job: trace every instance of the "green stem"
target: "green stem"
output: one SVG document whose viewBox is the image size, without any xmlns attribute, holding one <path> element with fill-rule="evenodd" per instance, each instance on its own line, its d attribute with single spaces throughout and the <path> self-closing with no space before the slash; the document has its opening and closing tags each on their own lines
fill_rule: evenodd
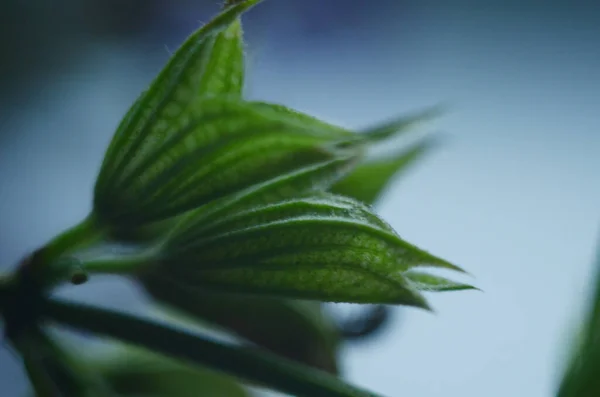
<svg viewBox="0 0 600 397">
<path fill-rule="evenodd" d="M 94 216 L 90 215 L 77 225 L 68 229 L 54 238 L 41 249 L 38 254 L 36 260 L 44 264 L 51 263 L 63 255 L 87 246 L 101 239 L 105 231 L 98 223 Z"/>
<path fill-rule="evenodd" d="M 37 251 L 33 253 L 29 260 L 21 265 L 23 269 L 33 276 L 40 288 L 47 290 L 69 281 L 75 284 L 79 284 L 86 281 L 87 278 L 77 260 L 68 256 L 79 250 L 87 247 L 102 239 L 108 230 L 102 226 L 93 215 L 89 215 L 83 221 L 61 233 Z"/>
<path fill-rule="evenodd" d="M 131 275 L 152 264 L 156 257 L 153 250 L 149 250 L 139 254 L 107 259 L 98 259 L 86 261 L 82 261 L 78 264 L 84 272 L 91 274 L 125 275 Z"/>
<path fill-rule="evenodd" d="M 355 388 L 328 374 L 278 357 L 272 354 L 225 344 L 208 339 L 206 336 L 166 324 L 161 324 L 132 315 L 86 305 L 77 304 L 51 299 L 43 306 L 43 315 L 50 319 L 82 331 L 91 332 L 110 337 L 155 351 L 174 358 L 210 367 L 237 377 L 273 388 L 282 392 L 301 397 L 377 397 L 377 395 Z"/>
</svg>

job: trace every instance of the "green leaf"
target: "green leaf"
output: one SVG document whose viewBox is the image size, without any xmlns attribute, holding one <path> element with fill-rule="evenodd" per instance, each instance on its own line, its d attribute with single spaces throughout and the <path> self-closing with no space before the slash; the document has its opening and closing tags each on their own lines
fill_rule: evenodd
<svg viewBox="0 0 600 397">
<path fill-rule="evenodd" d="M 125 168 L 131 157 L 137 153 L 146 152 L 159 145 L 181 125 L 176 120 L 186 118 L 185 114 L 198 106 L 197 100 L 207 95 L 228 94 L 239 96 L 243 85 L 243 52 L 239 16 L 261 0 L 246 0 L 228 8 L 190 36 L 173 55 L 165 67 L 152 83 L 147 91 L 143 92 L 126 115 L 117 130 L 106 155 L 96 186 L 96 192 L 105 190 L 107 184 Z"/>
<path fill-rule="evenodd" d="M 221 293 L 195 288 L 187 288 L 164 276 L 156 277 L 151 274 L 142 278 L 145 290 L 156 300 L 182 311 L 186 314 L 233 334 L 283 357 L 333 373 L 337 373 L 337 362 L 336 358 L 337 336 L 333 323 L 323 312 L 320 304 L 313 302 Z"/>
<path fill-rule="evenodd" d="M 119 396 L 128 397 L 144 396 L 149 397 L 247 397 L 251 395 L 233 378 L 199 366 L 190 366 L 176 360 L 134 346 L 118 344 L 106 353 L 98 353 L 90 358 L 88 365 L 99 373 Z"/>
<path fill-rule="evenodd" d="M 199 207 L 180 216 L 150 224 L 137 229 L 126 235 L 119 235 L 123 240 L 143 242 L 157 239 L 167 234 L 177 225 L 181 227 L 196 227 L 195 223 L 207 224 L 212 220 L 230 213 L 259 204 L 263 204 L 303 195 L 313 192 L 326 190 L 341 178 L 347 175 L 362 156 L 352 151 L 340 151 L 333 159 L 310 165 L 276 177 L 265 182 L 257 184 Z M 195 220 L 195 222 L 188 222 L 182 225 L 181 220 L 185 218 Z"/>
<path fill-rule="evenodd" d="M 169 235 L 184 235 L 188 229 L 197 234 L 215 222 L 230 215 L 255 206 L 276 202 L 298 196 L 303 196 L 311 193 L 322 192 L 347 173 L 358 160 L 360 156 L 351 151 L 340 151 L 334 159 L 311 165 L 242 190 L 209 203 L 178 217 L 170 218 L 164 221 L 149 224 L 130 233 L 119 234 L 120 241 L 130 241 L 141 242 L 151 248 L 137 254 L 110 259 L 106 259 L 90 257 L 82 257 L 70 260 L 71 266 L 65 270 L 73 268 L 89 274 L 128 274 L 135 273 L 148 266 L 148 262 L 155 262 L 155 251 Z"/>
<path fill-rule="evenodd" d="M 347 384 L 327 373 L 294 363 L 271 354 L 214 341 L 205 336 L 180 327 L 171 326 L 143 319 L 139 317 L 110 310 L 85 305 L 62 302 L 51 298 L 41 308 L 42 314 L 45 318 L 79 330 L 109 337 L 154 351 L 176 359 L 199 365 L 206 366 L 257 384 L 299 397 L 327 396 L 332 397 L 378 397 L 373 394 Z"/>
<path fill-rule="evenodd" d="M 158 274 L 175 279 L 181 285 L 246 293 L 271 294 L 292 298 L 342 302 L 373 303 L 393 303 L 426 307 L 425 299 L 407 283 L 401 273 L 415 266 L 430 266 L 462 271 L 459 267 L 432 255 L 404 241 L 382 220 L 364 205 L 349 198 L 323 193 L 308 197 L 291 199 L 271 204 L 261 205 L 226 216 L 207 224 L 189 219 L 190 228 L 184 225 L 170 236 L 163 247 L 161 263 L 156 270 Z"/>
<path fill-rule="evenodd" d="M 406 171 L 413 163 L 421 158 L 435 146 L 435 142 L 431 139 L 426 139 L 400 152 L 395 156 L 386 158 L 368 161 L 360 165 L 350 174 L 336 183 L 330 190 L 334 193 L 351 197 L 370 205 L 374 205 L 385 192 L 393 178 Z"/>
<path fill-rule="evenodd" d="M 253 185 L 302 168 L 336 158 L 340 150 L 335 147 L 340 140 L 339 135 L 305 128 L 295 122 L 261 110 L 246 102 L 228 98 L 213 98 L 204 100 L 195 117 L 163 143 L 146 154 L 138 153 L 131 156 L 125 169 L 102 190 L 96 192 L 94 210 L 99 218 L 110 224 L 125 228 L 156 221 L 178 214 Z M 361 148 L 354 148 L 356 153 L 361 152 Z"/>
<path fill-rule="evenodd" d="M 357 154 L 352 152 L 340 152 L 333 159 L 307 166 L 255 185 L 210 203 L 188 213 L 182 222 L 177 226 L 178 233 L 182 233 L 186 229 L 192 229 L 196 232 L 203 230 L 210 225 L 226 216 L 252 207 L 257 205 L 273 203 L 283 200 L 318 192 L 324 191 L 332 186 L 337 181 L 348 173 L 361 157 Z"/>
<path fill-rule="evenodd" d="M 439 292 L 478 289 L 470 285 L 455 282 L 446 278 L 419 271 L 409 270 L 403 274 L 415 288 L 421 291 Z"/>
<path fill-rule="evenodd" d="M 598 369 L 600 366 L 600 243 L 597 248 L 596 261 L 594 272 L 593 289 L 590 296 L 591 300 L 586 317 L 582 325 L 582 331 L 574 336 L 572 341 L 574 353 L 565 371 L 562 381 L 556 394 L 559 397 L 570 397 L 595 396 L 600 394 L 600 379 L 598 376 Z"/>
</svg>

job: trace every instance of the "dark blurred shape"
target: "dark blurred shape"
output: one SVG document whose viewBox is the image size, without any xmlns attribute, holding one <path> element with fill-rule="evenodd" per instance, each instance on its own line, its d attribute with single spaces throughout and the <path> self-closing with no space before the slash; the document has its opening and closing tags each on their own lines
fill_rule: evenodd
<svg viewBox="0 0 600 397">
<path fill-rule="evenodd" d="M 333 373 L 338 373 L 337 355 L 338 337 L 334 324 L 319 302 L 299 301 L 248 295 L 241 295 L 196 289 L 188 289 L 178 285 L 176 294 L 164 288 L 171 283 L 164 278 L 159 279 L 147 277 L 144 284 L 147 292 L 154 298 L 171 308 L 199 321 L 218 328 L 241 338 L 245 341 L 289 359 Z"/>
<path fill-rule="evenodd" d="M 176 397 L 194 397 L 198 396 L 211 397 L 249 397 L 250 395 L 237 380 L 227 375 L 199 366 L 191 366 L 146 350 L 127 345 L 118 344 L 106 354 L 101 354 L 85 363 L 99 372 L 113 389 L 121 396 Z"/>
<path fill-rule="evenodd" d="M 369 307 L 362 307 L 358 313 L 351 313 L 348 315 L 343 315 L 334 313 L 334 317 L 337 317 L 338 329 L 340 334 L 343 339 L 354 342 L 367 340 L 378 336 L 385 327 L 390 322 L 392 313 L 389 307 L 382 305 L 373 305 Z"/>
</svg>

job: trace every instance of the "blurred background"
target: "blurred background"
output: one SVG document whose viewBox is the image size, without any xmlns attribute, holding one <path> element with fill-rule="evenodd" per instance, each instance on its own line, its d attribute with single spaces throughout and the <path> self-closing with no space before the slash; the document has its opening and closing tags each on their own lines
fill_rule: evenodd
<svg viewBox="0 0 600 397">
<path fill-rule="evenodd" d="M 588 289 L 600 216 L 600 7 L 593 2 L 498 1 L 494 2 L 426 1 L 269 0 L 244 16 L 248 59 L 247 96 L 281 103 L 354 129 L 400 114 L 445 101 L 452 110 L 433 127 L 444 135 L 446 144 L 420 163 L 389 191 L 378 210 L 406 239 L 466 268 L 484 293 L 463 292 L 430 296 L 436 314 L 401 309 L 379 337 L 343 350 L 343 372 L 351 382 L 390 396 L 551 396 L 558 382 L 571 333 L 576 327 Z M 33 1 L 3 0 L 0 11 L 0 268 L 14 265 L 25 254 L 86 215 L 90 209 L 92 188 L 104 151 L 120 118 L 185 37 L 219 10 L 216 0 L 77 0 Z M 118 307 L 142 307 L 139 291 L 124 283 L 103 280 L 63 294 Z M 22 396 L 27 384 L 16 357 L 0 348 L 0 381 L 3 396 Z"/>
</svg>

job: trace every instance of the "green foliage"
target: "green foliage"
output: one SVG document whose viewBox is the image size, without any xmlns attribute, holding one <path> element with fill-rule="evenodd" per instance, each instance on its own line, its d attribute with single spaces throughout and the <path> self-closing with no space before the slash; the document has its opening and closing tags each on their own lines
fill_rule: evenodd
<svg viewBox="0 0 600 397">
<path fill-rule="evenodd" d="M 464 272 L 461 268 L 406 241 L 370 207 L 384 193 L 389 182 L 431 147 L 428 139 L 389 158 L 369 160 L 367 154 L 373 145 L 395 138 L 439 113 L 439 107 L 396 118 L 360 131 L 336 126 L 281 105 L 243 99 L 244 49 L 240 16 L 260 0 L 229 1 L 224 10 L 184 42 L 145 92 L 141 94 L 123 118 L 107 150 L 94 188 L 93 209 L 88 217 L 32 253 L 10 275 L 0 277 L 0 315 L 6 324 L 6 338 L 23 358 L 37 396 L 173 396 L 204 395 L 245 396 L 245 390 L 219 371 L 249 383 L 299 396 L 367 397 L 375 395 L 343 383 L 338 377 L 337 357 L 341 336 L 333 321 L 323 313 L 321 302 L 385 303 L 430 308 L 422 292 L 454 291 L 474 288 L 424 271 L 423 267 Z M 243 346 L 222 343 L 178 326 L 95 307 L 63 302 L 49 297 L 54 288 L 66 282 L 81 284 L 96 273 L 126 275 L 142 285 L 153 301 L 184 312 L 199 323 L 206 324 L 241 338 Z M 49 322 L 125 342 L 122 352 L 102 362 L 83 358 L 45 334 Z M 106 244 L 133 244 L 134 254 L 107 254 L 101 250 Z"/>
</svg>

